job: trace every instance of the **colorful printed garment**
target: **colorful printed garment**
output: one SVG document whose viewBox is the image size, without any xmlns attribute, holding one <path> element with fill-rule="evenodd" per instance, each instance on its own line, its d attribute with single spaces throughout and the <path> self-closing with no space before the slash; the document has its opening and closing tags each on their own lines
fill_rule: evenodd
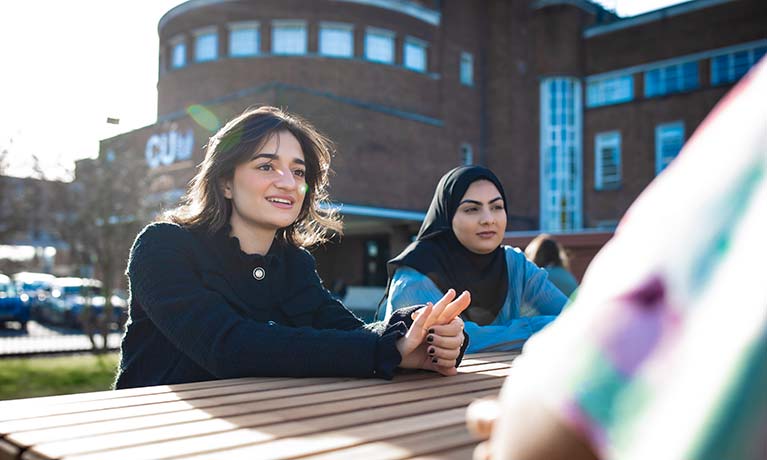
<svg viewBox="0 0 767 460">
<path fill-rule="evenodd" d="M 586 437 L 602 459 L 691 459 L 732 460 L 767 459 L 767 231 L 767 61 L 763 60 L 711 113 L 672 164 L 641 195 L 623 218 L 615 235 L 592 262 L 575 301 L 557 320 L 529 341 L 503 389 L 502 395 L 534 392 L 563 422 Z"/>
</svg>

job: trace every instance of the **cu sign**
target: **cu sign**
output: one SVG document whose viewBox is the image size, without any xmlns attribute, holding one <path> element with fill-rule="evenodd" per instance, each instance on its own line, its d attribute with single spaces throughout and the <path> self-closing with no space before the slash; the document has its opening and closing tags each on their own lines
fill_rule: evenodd
<svg viewBox="0 0 767 460">
<path fill-rule="evenodd" d="M 186 160 L 192 157 L 194 141 L 193 131 L 189 129 L 184 133 L 179 132 L 175 128 L 171 128 L 169 131 L 152 135 L 148 140 L 146 144 L 145 154 L 147 163 L 150 169 L 156 168 L 160 166 L 166 166 L 178 161 Z"/>
</svg>

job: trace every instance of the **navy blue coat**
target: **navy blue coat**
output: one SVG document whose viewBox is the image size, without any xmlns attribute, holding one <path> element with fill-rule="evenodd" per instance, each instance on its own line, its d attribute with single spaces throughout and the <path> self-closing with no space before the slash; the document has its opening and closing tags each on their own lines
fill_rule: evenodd
<svg viewBox="0 0 767 460">
<path fill-rule="evenodd" d="M 276 240 L 266 256 L 244 254 L 240 249 L 238 239 L 228 236 L 228 228 L 213 235 L 168 223 L 157 223 L 147 226 L 138 236 L 131 251 L 127 270 L 130 286 L 130 318 L 121 348 L 121 361 L 114 387 L 123 388 L 250 376 L 339 376 L 391 378 L 401 358 L 394 345 L 410 324 L 409 313 L 405 312 L 387 322 L 366 325 L 340 303 L 324 288 L 316 271 L 314 258 L 304 250 Z"/>
</svg>

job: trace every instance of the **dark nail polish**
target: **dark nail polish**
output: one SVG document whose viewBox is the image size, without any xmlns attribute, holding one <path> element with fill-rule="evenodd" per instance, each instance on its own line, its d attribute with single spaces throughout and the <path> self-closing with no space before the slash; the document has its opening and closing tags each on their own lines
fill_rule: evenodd
<svg viewBox="0 0 767 460">
<path fill-rule="evenodd" d="M 436 331 L 432 328 L 428 330 L 429 335 L 430 334 L 434 334 L 435 332 Z"/>
<path fill-rule="evenodd" d="M 435 353 L 435 349 L 436 348 L 433 347 L 429 348 L 428 352 L 431 356 L 432 355 Z"/>
<path fill-rule="evenodd" d="M 427 340 L 428 343 L 432 343 L 434 339 L 432 335 L 429 335 L 426 340 Z"/>
<path fill-rule="evenodd" d="M 432 358 L 432 363 L 434 363 L 434 364 L 438 363 L 438 359 L 435 357 L 436 358 Z"/>
</svg>

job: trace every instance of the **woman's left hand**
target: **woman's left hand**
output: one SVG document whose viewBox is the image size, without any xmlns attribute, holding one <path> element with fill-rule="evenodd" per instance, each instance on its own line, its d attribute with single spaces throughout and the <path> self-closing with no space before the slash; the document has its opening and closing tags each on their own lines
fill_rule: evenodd
<svg viewBox="0 0 767 460">
<path fill-rule="evenodd" d="M 463 321 L 457 316 L 470 304 L 470 294 L 465 292 L 455 299 L 455 292 L 451 289 L 434 305 L 429 304 L 419 311 L 406 335 L 397 341 L 397 348 L 402 358 L 400 368 L 415 368 L 435 371 L 445 375 L 455 375 L 457 371 L 455 366 L 464 339 L 463 330 Z"/>
</svg>

